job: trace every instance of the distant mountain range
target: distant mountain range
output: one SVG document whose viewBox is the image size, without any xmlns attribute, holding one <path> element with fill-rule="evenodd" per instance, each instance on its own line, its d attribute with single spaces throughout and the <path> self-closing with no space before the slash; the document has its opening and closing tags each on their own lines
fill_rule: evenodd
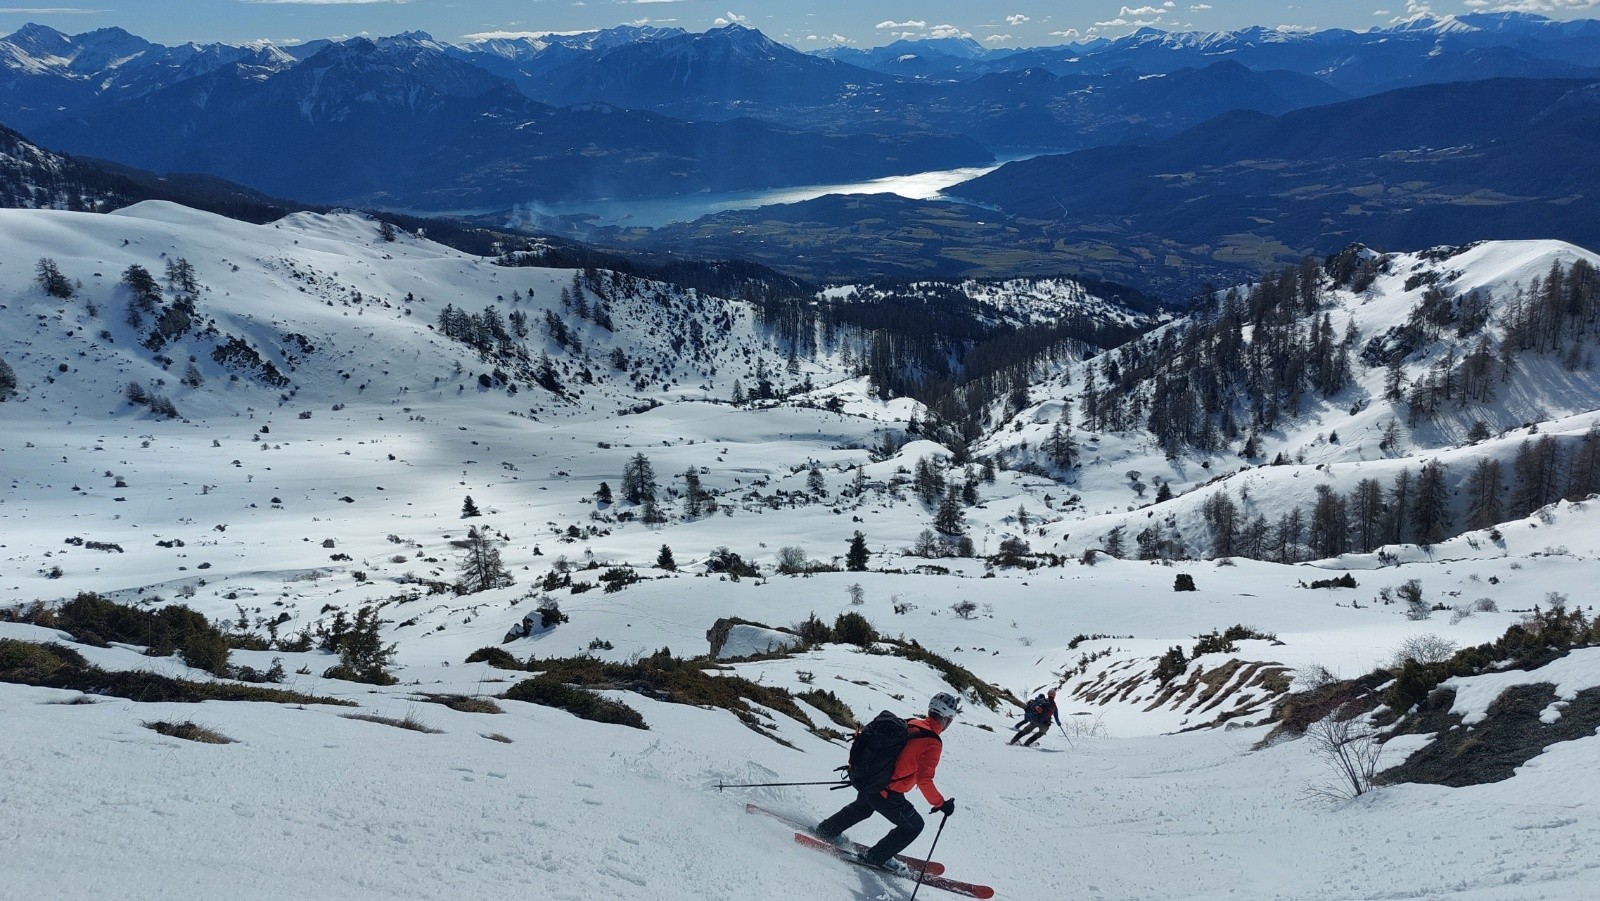
<svg viewBox="0 0 1600 901">
<path fill-rule="evenodd" d="M 989 51 L 969 40 L 902 42 L 872 51 L 802 53 L 737 24 L 697 34 L 673 28 L 624 27 L 583 34 L 448 44 L 420 32 L 280 47 L 269 43 L 162 46 L 114 28 L 73 35 L 32 24 L 0 40 L 0 121 L 48 147 L 162 171 L 206 171 L 268 193 L 319 202 L 422 210 L 503 209 L 519 202 L 653 196 L 856 180 L 984 163 L 994 151 L 1075 149 L 1158 140 L 1235 109 L 1275 115 L 1400 85 L 1499 76 L 1600 77 L 1600 22 L 1556 22 L 1526 14 L 1449 17 L 1371 32 L 1290 32 L 1256 29 L 1208 35 L 1142 31 L 1118 40 L 1021 51 Z"/>
<path fill-rule="evenodd" d="M 1399 25 L 1359 32 L 1340 29 L 1317 31 L 1255 27 L 1226 32 L 1170 32 L 1145 27 L 1118 39 L 1102 39 L 1056 47 L 990 50 L 969 39 L 902 40 L 881 49 L 831 48 L 817 54 L 885 74 L 930 78 L 969 78 L 980 74 L 1042 68 L 1062 76 L 1103 74 L 1125 68 L 1144 73 L 1165 73 L 1230 60 L 1254 71 L 1281 70 L 1312 76 L 1349 95 L 1371 94 L 1418 84 L 1500 77 L 1564 77 L 1594 74 L 1600 55 L 1600 22 L 1589 20 L 1560 22 L 1530 13 L 1505 12 L 1419 18 Z"/>
<path fill-rule="evenodd" d="M 1218 261 L 1281 264 L 1304 254 L 1327 254 L 1357 239 L 1383 247 L 1417 248 L 1486 239 L 1556 238 L 1587 246 L 1600 246 L 1600 220 L 1592 201 L 1600 192 L 1600 176 L 1593 164 L 1600 125 L 1600 80 L 1503 79 L 1412 88 L 1275 117 L 1240 111 L 1148 146 L 1101 148 L 1016 162 L 952 189 L 953 193 L 1044 224 L 1046 232 L 1064 243 L 1101 241 L 1128 246 L 1178 245 Z"/>
</svg>

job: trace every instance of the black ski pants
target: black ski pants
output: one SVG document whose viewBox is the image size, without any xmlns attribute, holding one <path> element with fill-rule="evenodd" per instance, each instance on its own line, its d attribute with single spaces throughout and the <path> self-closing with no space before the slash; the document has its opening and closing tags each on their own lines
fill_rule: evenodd
<svg viewBox="0 0 1600 901">
<path fill-rule="evenodd" d="M 891 791 L 882 793 L 858 791 L 857 799 L 817 825 L 816 832 L 825 837 L 836 837 L 851 827 L 867 819 L 875 812 L 881 814 L 895 827 L 864 855 L 869 863 L 879 864 L 908 847 L 917 837 L 924 827 L 923 818 L 903 794 Z"/>
</svg>

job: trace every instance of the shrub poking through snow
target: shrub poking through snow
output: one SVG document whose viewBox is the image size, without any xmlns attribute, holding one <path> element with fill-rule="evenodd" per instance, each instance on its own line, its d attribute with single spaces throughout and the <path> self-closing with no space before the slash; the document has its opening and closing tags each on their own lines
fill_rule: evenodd
<svg viewBox="0 0 1600 901">
<path fill-rule="evenodd" d="M 1188 660 L 1180 646 L 1174 646 L 1160 657 L 1152 674 L 1156 679 L 1164 685 L 1183 674 L 1187 670 Z"/>
<path fill-rule="evenodd" d="M 1185 573 L 1180 573 L 1175 576 L 1174 588 L 1174 592 L 1198 591 L 1192 575 Z"/>
<path fill-rule="evenodd" d="M 161 734 L 199 743 L 218 744 L 234 743 L 234 740 L 206 727 L 198 725 L 192 721 L 174 722 L 156 721 L 143 723 L 146 727 Z"/>
<path fill-rule="evenodd" d="M 343 610 L 336 612 L 332 625 L 325 629 L 319 626 L 318 635 L 323 649 L 339 653 L 341 663 L 324 671 L 324 677 L 380 685 L 391 685 L 399 681 L 386 671 L 395 651 L 395 644 L 384 645 L 379 634 L 380 627 L 386 621 L 379 619 L 376 608 L 369 605 L 361 608 L 352 622 Z"/>
<path fill-rule="evenodd" d="M 10 639 L 0 639 L 0 681 L 79 691 L 88 694 L 113 696 L 143 702 L 197 702 L 209 700 L 254 701 L 288 704 L 324 704 L 354 706 L 351 702 L 279 689 L 219 682 L 196 682 L 143 671 L 108 672 L 91 665 L 76 650 L 56 644 L 40 644 Z"/>
<path fill-rule="evenodd" d="M 525 668 L 513 655 L 501 648 L 495 647 L 483 647 L 473 652 L 465 659 L 464 663 L 484 662 L 495 668 L 510 670 L 521 670 Z"/>
<path fill-rule="evenodd" d="M 627 705 L 604 697 L 594 691 L 560 682 L 549 678 L 541 677 L 520 682 L 504 693 L 503 698 L 532 703 L 564 710 L 580 718 L 597 722 L 623 725 L 639 729 L 649 729 L 640 713 Z"/>
<path fill-rule="evenodd" d="M 354 714 L 341 714 L 344 718 L 382 724 L 427 734 L 441 734 L 443 730 L 431 727 L 417 719 L 414 714 L 409 713 L 403 718 L 393 718 L 370 714 L 352 713 Z"/>
</svg>

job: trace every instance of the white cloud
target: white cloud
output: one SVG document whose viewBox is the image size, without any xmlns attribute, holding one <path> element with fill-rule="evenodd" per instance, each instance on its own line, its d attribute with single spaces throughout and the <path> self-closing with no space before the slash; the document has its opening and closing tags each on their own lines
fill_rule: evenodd
<svg viewBox="0 0 1600 901">
<path fill-rule="evenodd" d="M 1095 23 L 1094 28 L 1122 28 L 1127 27 L 1138 28 L 1159 25 L 1162 21 L 1159 15 L 1152 19 L 1128 19 L 1120 17 L 1116 19 L 1098 22 Z"/>
<path fill-rule="evenodd" d="M 1436 16 L 1430 5 L 1426 2 L 1420 2 L 1420 0 L 1407 0 L 1405 13 L 1390 19 L 1391 24 L 1402 24 L 1428 18 L 1432 18 Z"/>
<path fill-rule="evenodd" d="M 720 16 L 713 20 L 713 24 L 719 27 L 735 24 L 742 24 L 747 21 L 747 17 L 739 15 L 730 11 L 724 16 Z"/>
<path fill-rule="evenodd" d="M 883 21 L 876 25 L 876 29 L 920 29 L 928 27 L 926 21 L 913 20 L 904 22 Z"/>
<path fill-rule="evenodd" d="M 984 38 L 983 41 L 990 43 L 999 43 L 1013 39 L 1011 35 L 993 35 Z"/>
<path fill-rule="evenodd" d="M 1201 3 L 1189 6 L 1188 11 L 1200 11 L 1209 10 L 1213 8 L 1210 4 Z"/>
<path fill-rule="evenodd" d="M 955 26 L 947 24 L 943 24 L 934 27 L 929 30 L 929 36 L 936 38 L 949 38 L 953 37 L 964 38 L 970 38 L 971 34 Z"/>
<path fill-rule="evenodd" d="M 1013 14 L 1006 17 L 1007 24 L 1014 26 L 1028 22 L 1030 19 L 1027 15 L 1021 14 Z"/>
<path fill-rule="evenodd" d="M 1465 6 L 1492 12 L 1516 12 L 1547 13 L 1593 9 L 1600 7 L 1600 0 L 1514 0 L 1514 2 L 1501 2 L 1501 0 L 1466 0 Z"/>
<path fill-rule="evenodd" d="M 1119 18 L 1123 17 L 1158 16 L 1162 13 L 1162 9 L 1157 7 L 1149 6 L 1142 7 L 1135 9 L 1124 6 L 1119 13 Z"/>
<path fill-rule="evenodd" d="M 1060 31 L 1053 31 L 1048 34 L 1054 37 L 1072 38 L 1081 36 L 1079 31 L 1074 28 L 1070 28 Z"/>
</svg>

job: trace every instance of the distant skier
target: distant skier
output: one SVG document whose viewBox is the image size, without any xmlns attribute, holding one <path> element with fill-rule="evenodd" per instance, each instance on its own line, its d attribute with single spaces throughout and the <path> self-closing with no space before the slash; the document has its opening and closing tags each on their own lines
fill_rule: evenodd
<svg viewBox="0 0 1600 901">
<path fill-rule="evenodd" d="M 953 814 L 955 801 L 942 797 L 933 780 L 942 752 L 942 735 L 959 712 L 959 700 L 951 694 L 940 692 L 930 700 L 927 717 L 902 720 L 886 710 L 859 733 L 850 753 L 850 782 L 859 791 L 855 800 L 817 825 L 812 833 L 835 844 L 845 830 L 879 812 L 895 827 L 860 857 L 860 862 L 906 876 L 911 872 L 907 865 L 893 857 L 912 843 L 924 828 L 923 819 L 904 795 L 916 786 L 936 813 Z"/>
<path fill-rule="evenodd" d="M 1032 735 L 1023 742 L 1024 746 L 1031 746 L 1048 731 L 1051 719 L 1060 727 L 1059 709 L 1055 700 L 1057 690 L 1053 688 L 1047 692 L 1039 695 L 1028 702 L 1024 709 L 1023 720 L 1016 728 L 1016 734 L 1008 741 L 1008 745 L 1013 745 L 1026 736 Z"/>
</svg>

